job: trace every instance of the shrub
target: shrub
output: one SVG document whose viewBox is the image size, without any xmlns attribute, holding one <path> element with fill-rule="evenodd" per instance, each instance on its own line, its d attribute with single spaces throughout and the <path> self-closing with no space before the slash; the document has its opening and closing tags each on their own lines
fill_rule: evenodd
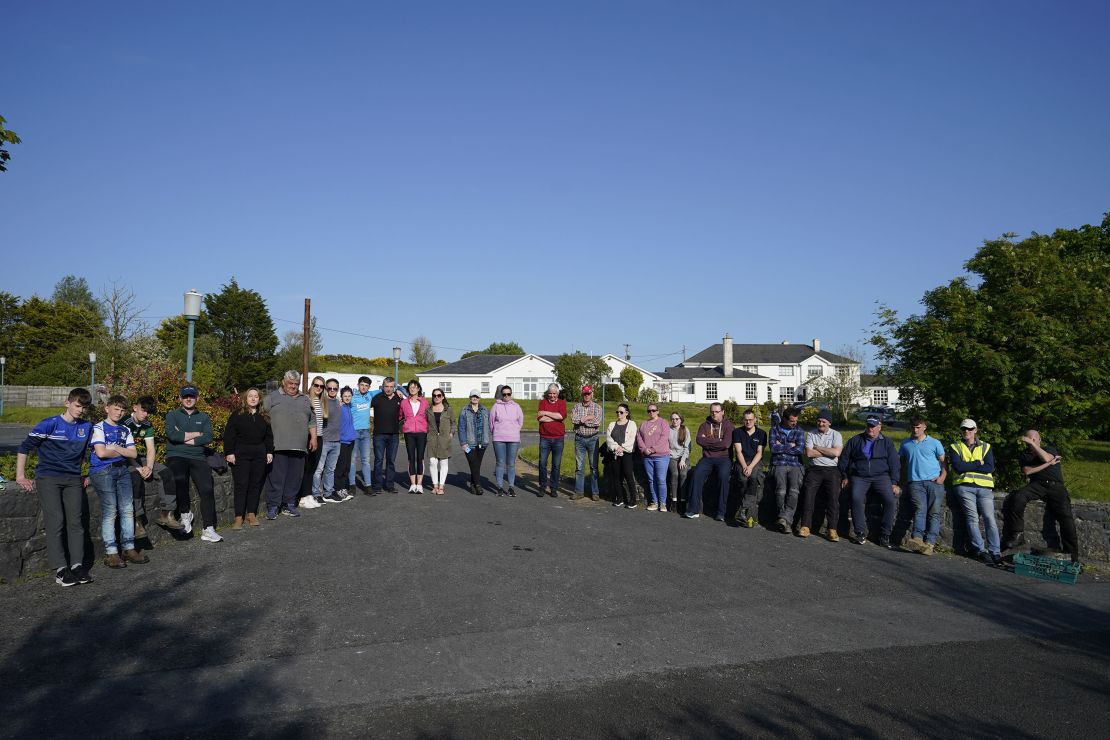
<svg viewBox="0 0 1110 740">
<path fill-rule="evenodd" d="M 606 402 L 614 401 L 617 402 L 624 402 L 625 398 L 623 390 L 619 384 L 613 383 L 604 385 L 605 395 L 604 397 Z M 601 398 L 595 391 L 595 401 L 600 403 Z"/>
<path fill-rule="evenodd" d="M 659 403 L 659 394 L 654 388 L 644 388 L 641 389 L 637 398 L 637 402 L 644 404 Z"/>
<path fill-rule="evenodd" d="M 819 409 L 812 406 L 808 406 L 801 410 L 799 417 L 799 424 L 807 426 L 815 426 Z"/>
</svg>

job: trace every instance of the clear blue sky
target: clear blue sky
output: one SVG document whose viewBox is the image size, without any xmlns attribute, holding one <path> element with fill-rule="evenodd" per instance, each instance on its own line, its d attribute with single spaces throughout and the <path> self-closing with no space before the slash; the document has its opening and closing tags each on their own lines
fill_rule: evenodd
<svg viewBox="0 0 1110 740">
<path fill-rule="evenodd" d="M 96 291 L 114 276 L 133 285 L 152 318 L 180 312 L 184 290 L 216 291 L 232 277 L 264 294 L 280 335 L 298 321 L 310 296 L 321 327 L 385 337 L 378 341 L 325 330 L 325 351 L 388 356 L 395 340 L 427 334 L 447 360 L 496 340 L 516 340 L 530 351 L 631 352 L 651 370 L 675 363 L 683 343 L 694 353 L 730 331 L 737 342 L 806 342 L 817 336 L 831 350 L 865 339 L 878 301 L 912 313 L 923 292 L 955 276 L 983 239 L 1099 222 L 1110 206 L 1109 2 L 682 2 L 651 0 L 526 3 L 444 2 L 22 3 L 5 7 L 0 52 L 0 113 L 23 138 L 0 182 L 0 237 L 5 257 L 0 290 L 45 296 L 65 273 L 82 274 Z"/>
</svg>

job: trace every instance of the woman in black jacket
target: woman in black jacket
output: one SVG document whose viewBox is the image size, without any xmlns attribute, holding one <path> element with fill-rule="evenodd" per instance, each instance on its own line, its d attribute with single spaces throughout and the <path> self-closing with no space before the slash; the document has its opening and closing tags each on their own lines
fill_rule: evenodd
<svg viewBox="0 0 1110 740">
<path fill-rule="evenodd" d="M 273 459 L 274 444 L 272 429 L 268 413 L 262 405 L 260 392 L 255 388 L 249 388 L 242 397 L 242 406 L 231 415 L 224 432 L 224 446 L 225 458 L 232 469 L 235 489 L 234 497 L 235 517 L 232 530 L 241 530 L 245 521 L 251 526 L 259 526 L 257 511 L 267 466 Z"/>
</svg>

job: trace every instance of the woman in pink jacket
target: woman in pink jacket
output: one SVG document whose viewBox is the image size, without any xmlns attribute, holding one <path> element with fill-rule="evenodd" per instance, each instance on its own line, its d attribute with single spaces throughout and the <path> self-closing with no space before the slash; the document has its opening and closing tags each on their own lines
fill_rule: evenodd
<svg viewBox="0 0 1110 740">
<path fill-rule="evenodd" d="M 515 497 L 515 464 L 520 442 L 520 434 L 524 418 L 522 408 L 512 400 L 512 388 L 506 385 L 501 387 L 499 400 L 494 403 L 489 415 L 491 433 L 496 460 L 495 475 L 496 495 Z M 502 481 L 507 477 L 508 486 L 507 493 L 502 485 Z"/>
<path fill-rule="evenodd" d="M 667 511 L 667 479 L 670 459 L 669 426 L 659 415 L 657 403 L 648 403 L 648 419 L 639 425 L 636 438 L 638 448 L 641 453 L 648 481 L 650 503 L 647 511 Z"/>
<path fill-rule="evenodd" d="M 426 413 L 428 403 L 422 391 L 422 385 L 414 379 L 407 384 L 408 398 L 400 402 L 400 419 L 405 439 L 406 450 L 408 457 L 408 472 L 410 479 L 409 493 L 424 494 L 422 483 L 424 472 L 424 461 L 428 432 Z"/>
</svg>

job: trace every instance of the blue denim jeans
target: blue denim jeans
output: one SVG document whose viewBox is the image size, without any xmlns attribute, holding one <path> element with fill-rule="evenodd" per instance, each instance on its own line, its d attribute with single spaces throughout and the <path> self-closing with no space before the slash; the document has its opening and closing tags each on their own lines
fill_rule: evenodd
<svg viewBox="0 0 1110 740">
<path fill-rule="evenodd" d="M 778 512 L 778 517 L 785 520 L 792 526 L 799 499 L 799 494 L 804 472 L 804 468 L 800 466 L 779 465 L 773 468 L 773 473 L 775 481 Z M 804 522 L 802 526 L 809 526 Z"/>
<path fill-rule="evenodd" d="M 912 532 L 912 538 L 923 538 L 927 543 L 935 544 L 939 536 L 941 525 L 941 511 L 945 493 L 943 485 L 930 480 L 909 482 L 909 492 L 914 508 Z"/>
<path fill-rule="evenodd" d="M 690 514 L 700 514 L 702 507 L 702 489 L 711 471 L 716 471 L 718 478 L 718 499 L 715 516 L 724 518 L 729 494 L 731 462 L 727 457 L 717 458 L 711 458 L 703 456 L 694 469 L 686 512 Z"/>
<path fill-rule="evenodd" d="M 314 496 L 328 495 L 334 492 L 334 475 L 340 449 L 341 443 L 337 441 L 324 442 L 318 464 L 313 477 L 312 491 Z"/>
<path fill-rule="evenodd" d="M 396 478 L 395 459 L 399 443 L 399 434 L 382 433 L 373 435 L 374 459 L 374 464 L 371 488 L 379 490 L 393 490 Z"/>
<path fill-rule="evenodd" d="M 564 438 L 547 438 L 541 437 L 539 441 L 539 486 L 542 491 L 547 489 L 550 481 L 550 490 L 554 491 L 558 486 L 560 478 L 561 461 L 564 447 Z M 551 460 L 550 474 L 548 468 L 548 460 L 550 454 Z"/>
<path fill-rule="evenodd" d="M 126 465 L 114 464 L 109 467 L 91 475 L 90 478 L 99 499 L 101 514 L 101 535 L 106 554 L 119 554 L 119 548 L 115 533 L 115 522 L 118 514 L 120 522 L 120 541 L 124 550 L 134 549 L 134 513 L 130 471 Z"/>
<path fill-rule="evenodd" d="M 992 555 L 1000 555 L 1000 535 L 995 514 L 993 490 L 977 486 L 959 485 L 954 487 L 954 493 L 961 503 L 965 513 L 967 533 L 972 547 L 978 552 L 983 552 L 986 548 Z M 979 526 L 980 514 L 983 521 L 987 537 L 987 545 L 985 549 Z"/>
<path fill-rule="evenodd" d="M 600 491 L 599 486 L 598 468 L 599 456 L 598 444 L 599 434 L 592 437 L 575 437 L 575 461 L 576 465 L 575 492 L 582 495 L 585 490 L 585 464 L 588 458 L 591 474 L 592 495 L 599 495 Z"/>
<path fill-rule="evenodd" d="M 855 476 L 849 477 L 849 488 L 851 497 L 852 525 L 857 536 L 863 537 L 868 534 L 868 527 L 866 517 L 866 499 L 869 492 L 873 492 L 882 500 L 883 510 L 881 529 L 881 536 L 889 536 L 892 531 L 895 519 L 895 497 L 893 491 L 891 478 L 888 474 L 874 477 Z"/>
<path fill-rule="evenodd" d="M 659 505 L 666 505 L 667 499 L 667 481 L 670 459 L 669 455 L 649 456 L 643 458 L 644 466 L 648 482 L 649 496 L 650 501 Z"/>
<path fill-rule="evenodd" d="M 371 485 L 373 466 L 371 456 L 372 443 L 371 438 L 371 433 L 369 429 L 356 430 L 357 437 L 354 443 L 354 448 L 357 452 L 360 461 L 364 485 Z M 349 469 L 348 480 L 348 487 L 353 488 L 356 481 L 356 467 L 352 464 Z"/>
<path fill-rule="evenodd" d="M 515 464 L 520 442 L 503 442 L 493 441 L 496 460 L 495 471 L 495 487 L 501 489 L 502 480 L 507 478 L 508 487 L 513 487 L 515 482 Z"/>
</svg>

